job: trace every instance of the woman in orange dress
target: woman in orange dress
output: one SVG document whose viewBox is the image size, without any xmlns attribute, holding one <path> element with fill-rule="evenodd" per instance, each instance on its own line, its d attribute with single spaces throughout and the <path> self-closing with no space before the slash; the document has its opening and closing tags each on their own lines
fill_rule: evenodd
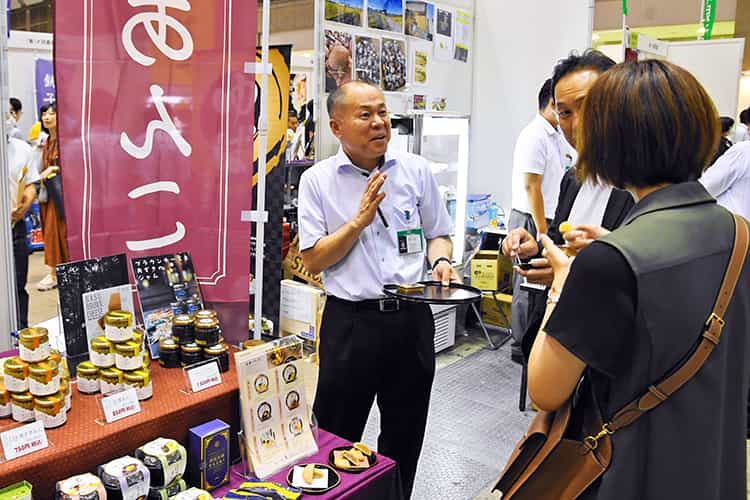
<svg viewBox="0 0 750 500">
<path fill-rule="evenodd" d="M 46 202 L 40 204 L 40 212 L 44 242 L 45 264 L 50 267 L 50 273 L 38 283 L 37 287 L 39 291 L 51 290 L 57 286 L 56 271 L 55 267 L 59 264 L 69 261 L 69 255 L 67 241 L 67 231 L 63 213 L 59 211 L 51 195 Z M 52 103 L 41 108 L 42 115 L 41 119 L 43 128 L 49 135 L 44 147 L 42 160 L 44 169 L 40 175 L 43 183 L 48 182 L 56 176 L 61 175 L 60 171 L 57 132 L 56 105 Z"/>
</svg>

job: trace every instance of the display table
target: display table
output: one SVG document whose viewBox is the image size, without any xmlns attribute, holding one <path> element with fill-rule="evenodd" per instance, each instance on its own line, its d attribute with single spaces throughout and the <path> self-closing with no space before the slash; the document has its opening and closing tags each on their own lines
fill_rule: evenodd
<svg viewBox="0 0 750 500">
<path fill-rule="evenodd" d="M 33 485 L 34 498 L 48 499 L 54 497 L 55 481 L 86 472 L 96 472 L 96 466 L 125 455 L 132 455 L 136 448 L 158 437 L 172 438 L 182 443 L 187 443 L 189 428 L 217 418 L 229 423 L 232 428 L 232 435 L 236 436 L 239 429 L 239 399 L 238 384 L 233 356 L 230 354 L 230 370 L 222 375 L 224 383 L 200 392 L 189 394 L 185 392 L 187 385 L 183 369 L 163 369 L 155 361 L 151 363 L 151 369 L 154 395 L 151 399 L 141 402 L 142 412 L 110 424 L 102 424 L 101 407 L 98 395 L 84 395 L 78 392 L 76 386 L 72 386 L 72 405 L 66 425 L 47 431 L 50 448 L 0 464 L 0 486 L 8 485 L 25 479 Z M 0 432 L 22 425 L 3 418 L 0 422 Z M 232 442 L 232 456 L 238 456 L 236 437 Z"/>
<path fill-rule="evenodd" d="M 324 499 L 345 498 L 391 500 L 399 500 L 403 498 L 400 475 L 396 462 L 385 456 L 379 454 L 377 463 L 371 468 L 359 474 L 340 472 L 341 482 L 339 486 L 322 495 L 303 495 L 306 497 Z M 303 460 L 302 463 L 314 463 L 327 464 L 329 451 L 334 448 L 342 446 L 349 446 L 353 443 L 320 429 L 318 439 L 319 449 L 318 453 Z M 237 488 L 246 480 L 241 476 L 242 470 L 241 464 L 233 467 L 229 485 L 211 492 L 215 498 L 220 498 L 231 489 Z M 287 475 L 291 466 L 263 480 L 287 485 Z"/>
</svg>

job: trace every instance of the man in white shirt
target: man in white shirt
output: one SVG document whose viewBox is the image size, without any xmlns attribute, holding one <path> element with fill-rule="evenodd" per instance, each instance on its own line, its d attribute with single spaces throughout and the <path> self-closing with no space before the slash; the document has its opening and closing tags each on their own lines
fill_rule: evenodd
<svg viewBox="0 0 750 500">
<path fill-rule="evenodd" d="M 560 188 L 560 183 L 565 171 L 566 163 L 573 161 L 569 151 L 563 149 L 553 104 L 552 78 L 543 83 L 538 95 L 538 114 L 520 133 L 515 145 L 512 175 L 512 209 L 508 223 L 509 229 L 523 228 L 534 236 L 547 233 L 549 224 L 554 217 Z M 521 333 L 526 330 L 529 300 L 528 294 L 519 287 L 523 280 L 517 274 L 513 282 L 513 298 L 511 312 L 511 329 L 514 335 L 513 351 L 517 354 Z"/>
<path fill-rule="evenodd" d="M 28 327 L 28 310 L 29 296 L 25 288 L 28 274 L 28 248 L 26 240 L 26 229 L 24 217 L 37 195 L 36 184 L 40 181 L 38 169 L 28 167 L 32 152 L 31 147 L 23 141 L 8 137 L 8 168 L 11 208 L 10 216 L 12 231 L 17 293 L 19 329 Z"/>
<path fill-rule="evenodd" d="M 750 220 L 750 142 L 745 141 L 733 146 L 705 171 L 699 181 L 721 206 Z"/>
<path fill-rule="evenodd" d="M 9 100 L 9 107 L 8 118 L 6 121 L 6 126 L 7 128 L 6 133 L 12 138 L 18 139 L 23 141 L 25 138 L 19 127 L 19 125 L 22 113 L 22 104 L 20 100 L 12 96 Z"/>
<path fill-rule="evenodd" d="M 750 135 L 748 127 L 748 124 L 750 124 L 750 108 L 747 108 L 740 113 L 739 120 L 735 126 L 733 143 L 737 144 L 741 142 L 750 140 Z"/>
</svg>

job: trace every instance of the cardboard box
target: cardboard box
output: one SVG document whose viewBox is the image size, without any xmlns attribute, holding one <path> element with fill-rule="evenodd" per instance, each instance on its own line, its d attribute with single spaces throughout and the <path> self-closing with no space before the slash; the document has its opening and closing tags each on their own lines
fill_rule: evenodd
<svg viewBox="0 0 750 500">
<path fill-rule="evenodd" d="M 499 290 L 504 291 L 512 289 L 512 280 L 513 266 L 509 258 L 506 257 L 496 250 L 480 250 L 473 258 L 471 262 L 471 285 L 482 290 L 493 291 Z"/>
<path fill-rule="evenodd" d="M 485 324 L 506 328 L 510 328 L 511 309 L 512 295 L 500 293 L 496 293 L 495 296 L 505 315 L 501 314 L 497 304 L 492 296 L 482 296 L 481 309 L 482 319 Z"/>
<path fill-rule="evenodd" d="M 305 340 L 314 344 L 317 343 L 325 302 L 325 292 L 319 288 L 291 280 L 281 280 L 280 321 L 279 330 L 281 336 L 297 335 Z"/>
<path fill-rule="evenodd" d="M 192 483 L 207 491 L 215 489 L 229 482 L 230 461 L 229 438 L 230 426 L 218 418 L 203 424 L 189 429 L 189 453 L 188 464 Z"/>
</svg>

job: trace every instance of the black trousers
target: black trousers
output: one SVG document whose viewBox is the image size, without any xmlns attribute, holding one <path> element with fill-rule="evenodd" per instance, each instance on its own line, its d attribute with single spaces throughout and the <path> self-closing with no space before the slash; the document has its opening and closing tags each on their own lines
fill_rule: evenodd
<svg viewBox="0 0 750 500">
<path fill-rule="evenodd" d="M 14 262 L 17 292 L 17 305 L 19 329 L 28 328 L 28 314 L 29 296 L 26 290 L 26 286 L 28 274 L 29 252 L 26 239 L 26 228 L 25 221 L 21 220 L 14 225 L 12 230 Z"/>
<path fill-rule="evenodd" d="M 320 365 L 319 378 L 314 411 L 321 427 L 353 442 L 361 439 L 373 401 L 376 397 L 382 420 L 377 451 L 398 461 L 403 483 L 404 498 L 410 498 L 423 441 L 435 368 L 434 343 L 434 320 L 428 305 L 401 302 L 399 312 L 380 312 L 373 303 L 355 303 L 329 296 L 322 320 L 319 351 Z"/>
</svg>

